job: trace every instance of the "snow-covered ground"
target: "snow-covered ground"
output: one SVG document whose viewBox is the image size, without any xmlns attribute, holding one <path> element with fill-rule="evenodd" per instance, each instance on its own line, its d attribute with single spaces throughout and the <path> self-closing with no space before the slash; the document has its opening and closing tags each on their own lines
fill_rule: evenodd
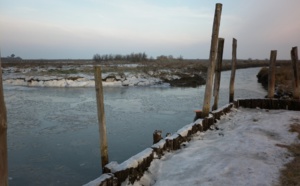
<svg viewBox="0 0 300 186">
<path fill-rule="evenodd" d="M 68 77 L 54 76 L 33 76 L 21 75 L 11 74 L 3 76 L 3 81 L 4 85 L 30 86 L 39 87 L 91 87 L 95 86 L 94 76 L 83 74 L 79 74 L 69 75 Z M 128 73 L 121 77 L 117 75 L 113 75 L 113 73 L 109 74 L 103 74 L 102 76 L 103 82 L 103 86 L 145 86 L 159 84 L 163 83 L 161 79 L 148 76 L 145 74 L 134 74 Z"/>
<path fill-rule="evenodd" d="M 181 185 L 211 185 L 216 186 L 223 185 L 234 186 L 232 185 L 243 186 L 272 185 L 276 184 L 279 178 L 280 171 L 292 158 L 286 149 L 276 146 L 276 144 L 290 144 L 297 141 L 296 134 L 288 132 L 290 124 L 300 121 L 300 116 L 298 111 L 277 110 L 251 109 L 239 108 L 238 110 L 234 109 L 231 113 L 223 117 L 216 125 L 216 129 L 195 135 L 192 141 L 186 144 L 184 148 L 174 152 L 168 153 L 160 159 L 154 160 L 149 169 L 144 175 L 140 181 L 134 183 L 135 186 L 148 185 L 170 186 Z M 130 184 L 126 182 L 122 185 Z"/>
<path fill-rule="evenodd" d="M 39 87 L 93 87 L 95 84 L 93 71 L 91 70 L 92 66 L 90 65 L 72 66 L 74 65 L 56 67 L 52 66 L 48 66 L 44 66 L 34 67 L 31 68 L 27 67 L 20 68 L 14 67 L 9 67 L 3 68 L 3 81 L 4 85 L 30 86 Z M 130 69 L 133 69 L 144 65 L 136 64 L 115 64 L 106 66 L 115 67 L 115 70 L 110 71 L 102 74 L 103 86 L 145 86 L 161 84 L 167 85 L 163 80 L 173 80 L 180 79 L 177 70 L 173 72 L 170 70 L 162 69 L 154 71 L 131 71 L 118 72 L 118 68 L 126 67 Z M 194 77 L 194 74 L 187 74 L 183 73 L 184 76 Z M 199 74 L 203 74 L 200 71 Z"/>
<path fill-rule="evenodd" d="M 60 74 L 59 72 L 71 71 L 78 72 L 83 69 L 87 67 L 87 65 L 81 66 L 74 66 L 62 66 L 61 68 L 57 68 L 53 66 L 48 66 L 29 68 L 21 68 L 11 67 L 3 68 L 3 81 L 4 85 L 30 86 L 39 87 L 91 87 L 95 86 L 94 75 L 90 73 L 82 73 Z M 121 75 L 112 71 L 107 73 L 102 73 L 103 86 L 145 86 L 159 84 L 163 83 L 161 79 L 152 77 L 145 73 L 125 73 Z M 123 65 L 113 65 L 117 67 L 120 66 L 127 66 L 131 68 L 136 68 L 137 66 L 133 64 L 125 64 Z M 56 72 L 51 75 L 48 73 L 53 71 Z M 43 75 L 37 75 L 42 72 Z"/>
</svg>

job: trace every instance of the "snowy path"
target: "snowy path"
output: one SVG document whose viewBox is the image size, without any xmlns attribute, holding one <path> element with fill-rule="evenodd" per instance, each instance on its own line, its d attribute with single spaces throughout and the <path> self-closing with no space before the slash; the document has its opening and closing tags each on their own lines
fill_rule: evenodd
<svg viewBox="0 0 300 186">
<path fill-rule="evenodd" d="M 148 172 L 146 172 L 140 181 L 134 184 L 135 186 L 144 185 L 170 186 L 181 185 L 228 185 L 247 186 L 251 185 L 255 186 L 260 185 L 272 185 L 276 184 L 279 177 L 279 171 L 286 163 L 292 159 L 286 149 L 276 146 L 276 144 L 291 144 L 297 140 L 295 133 L 288 132 L 290 124 L 296 121 L 299 122 L 300 118 L 299 112 L 295 111 L 255 109 L 248 109 L 240 108 L 223 117 L 221 121 L 216 124 L 220 130 L 211 130 L 197 135 L 185 148 L 172 153 L 166 154 L 162 159 L 154 160 L 151 165 Z M 129 183 L 123 183 L 124 186 Z"/>
</svg>

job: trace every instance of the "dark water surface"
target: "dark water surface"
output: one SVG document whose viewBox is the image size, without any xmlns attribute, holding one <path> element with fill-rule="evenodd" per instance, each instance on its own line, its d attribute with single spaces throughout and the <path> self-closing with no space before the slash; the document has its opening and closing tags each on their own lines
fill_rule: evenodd
<svg viewBox="0 0 300 186">
<path fill-rule="evenodd" d="M 5 86 L 5 98 L 8 114 L 9 182 L 10 186 L 27 185 L 81 185 L 101 175 L 101 170 L 98 127 L 97 120 L 95 92 L 94 88 L 39 88 L 12 86 Z M 162 130 L 164 134 L 168 132 L 174 133 L 183 126 L 192 122 L 194 115 L 193 110 L 202 109 L 204 86 L 196 88 L 145 87 L 105 87 L 105 106 L 109 154 L 109 160 L 121 162 L 152 145 L 152 132 L 157 129 Z M 267 92 L 257 83 L 256 74 L 260 68 L 236 70 L 235 98 L 245 98 L 254 97 L 263 98 Z M 222 72 L 220 99 L 219 105 L 221 106 L 227 103 L 229 99 L 228 89 L 230 76 L 230 71 Z"/>
</svg>

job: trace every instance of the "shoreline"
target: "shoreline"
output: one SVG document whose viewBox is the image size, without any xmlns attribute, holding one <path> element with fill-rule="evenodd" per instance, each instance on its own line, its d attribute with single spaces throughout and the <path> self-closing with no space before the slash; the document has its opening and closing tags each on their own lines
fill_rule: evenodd
<svg viewBox="0 0 300 186">
<path fill-rule="evenodd" d="M 102 76 L 103 86 L 141 86 L 164 85 L 168 85 L 172 87 L 191 87 L 195 88 L 205 84 L 206 80 L 207 60 L 187 60 L 161 61 L 157 60 L 133 63 L 126 61 L 115 61 L 96 63 L 91 60 L 38 60 L 24 60 L 20 62 L 2 62 L 3 78 L 4 85 L 9 85 L 35 87 L 94 87 L 93 65 L 101 65 L 102 69 Z M 264 66 L 267 64 L 265 60 L 238 60 L 237 69 Z M 231 60 L 223 60 L 222 71 L 226 71 L 231 69 Z"/>
<path fill-rule="evenodd" d="M 111 183 L 131 185 L 150 185 L 157 183 L 164 185 L 168 183 L 183 185 L 187 183 L 194 183 L 191 185 L 197 185 L 200 183 L 216 183 L 218 186 L 226 180 L 226 185 L 232 185 L 232 179 L 243 185 L 253 185 L 253 179 L 247 179 L 249 182 L 244 183 L 245 179 L 241 179 L 241 175 L 244 177 L 252 177 L 257 179 L 254 185 L 260 183 L 272 184 L 279 183 L 280 171 L 287 163 L 292 161 L 293 158 L 287 158 L 287 150 L 277 146 L 278 143 L 291 144 L 296 140 L 296 135 L 289 132 L 287 127 L 291 124 L 291 119 L 299 121 L 296 113 L 300 109 L 298 100 L 258 99 L 239 99 L 231 103 L 224 106 L 213 112 L 209 117 L 196 120 L 195 122 L 185 126 L 172 135 L 165 138 L 150 147 L 119 164 L 116 162 L 111 162 L 105 166 L 104 173 L 97 178 L 84 185 L 87 186 L 93 186 Z M 236 174 L 224 174 L 224 171 L 235 170 Z M 176 168 L 181 167 L 187 172 L 183 174 L 180 168 L 178 172 Z M 217 166 L 211 166 L 211 161 L 218 162 Z M 198 143 L 196 147 L 189 148 L 193 143 Z M 211 174 L 206 174 L 208 170 L 214 173 L 212 178 Z M 179 174 L 184 175 L 179 178 L 175 176 Z M 263 175 L 255 173 L 264 171 Z M 242 163 L 247 167 L 239 167 Z M 200 153 L 201 162 L 199 165 L 199 155 Z M 240 154 L 241 156 L 234 156 L 234 154 Z M 233 154 L 228 153 L 228 148 Z M 286 129 L 282 132 L 282 126 Z M 179 160 L 173 159 L 179 156 Z M 169 162 L 167 166 L 162 166 Z M 199 170 L 196 174 L 194 170 Z M 224 157 L 227 157 L 224 163 Z M 210 143 L 214 140 L 214 144 Z M 193 157 L 196 153 L 197 157 Z M 232 117 L 232 114 L 237 116 Z M 268 117 L 271 115 L 275 117 Z"/>
</svg>

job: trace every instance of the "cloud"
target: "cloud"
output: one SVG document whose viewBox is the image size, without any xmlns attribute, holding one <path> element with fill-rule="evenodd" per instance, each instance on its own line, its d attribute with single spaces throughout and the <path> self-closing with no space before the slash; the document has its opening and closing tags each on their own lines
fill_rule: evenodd
<svg viewBox="0 0 300 186">
<path fill-rule="evenodd" d="M 202 13 L 187 6 L 161 6 L 154 3 L 142 1 L 99 1 L 85 0 L 86 4 L 80 5 L 78 0 L 72 4 L 64 2 L 53 1 L 47 6 L 38 2 L 35 5 L 32 0 L 26 5 L 21 3 L 11 8 L 12 12 L 6 11 L 1 19 L 1 25 L 6 25 L 3 30 L 3 36 L 2 43 L 7 46 L 12 45 L 16 48 L 23 46 L 28 46 L 46 48 L 52 47 L 63 48 L 61 47 L 73 48 L 77 45 L 93 46 L 105 51 L 128 51 L 130 50 L 135 51 L 141 48 L 154 50 L 161 47 L 168 48 L 179 48 L 194 45 L 200 42 L 205 42 L 209 40 L 211 28 L 211 16 L 206 8 Z M 14 15 L 13 14 L 17 9 L 18 13 Z M 47 4 L 48 1 L 42 1 Z"/>
<path fill-rule="evenodd" d="M 111 53 L 118 52 L 132 52 L 142 50 L 146 52 L 155 54 L 161 51 L 160 55 L 166 53 L 176 56 L 177 53 L 187 57 L 207 58 L 208 54 L 202 52 L 210 48 L 210 43 L 215 1 L 161 1 L 130 0 L 126 1 L 116 0 L 107 1 L 101 0 L 83 0 L 69 1 L 45 0 L 37 1 L 33 0 L 23 1 L 5 1 L 1 7 L 1 45 L 11 49 L 21 51 L 20 47 L 30 47 L 64 52 L 63 48 L 67 48 L 70 52 L 74 48 L 74 54 L 89 50 Z M 297 0 L 283 1 L 276 0 L 270 1 L 260 1 L 256 0 L 237 2 L 222 0 L 223 6 L 220 33 L 220 37 L 225 37 L 225 58 L 231 58 L 231 39 L 234 37 L 238 39 L 238 58 L 267 58 L 271 49 L 289 50 L 289 46 L 293 46 L 300 43 L 298 35 L 300 27 L 297 23 L 300 13 L 297 8 L 300 4 Z M 83 56 L 89 56 L 88 52 L 82 52 Z M 289 53 L 283 57 L 289 57 Z"/>
</svg>

